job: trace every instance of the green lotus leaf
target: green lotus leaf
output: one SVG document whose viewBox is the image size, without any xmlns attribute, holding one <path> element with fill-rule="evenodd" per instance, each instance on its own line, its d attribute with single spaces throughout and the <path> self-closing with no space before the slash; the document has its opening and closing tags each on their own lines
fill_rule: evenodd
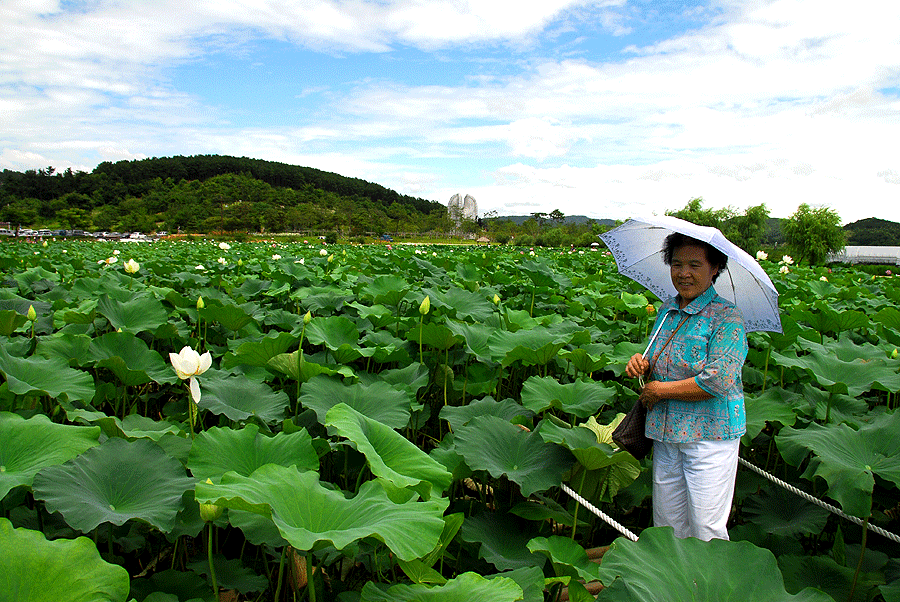
<svg viewBox="0 0 900 602">
<path fill-rule="evenodd" d="M 346 376 L 353 376 L 345 366 L 337 369 L 308 361 L 299 349 L 291 353 L 282 354 L 275 356 L 268 361 L 267 366 L 303 383 L 318 375 L 330 375 L 343 374 Z"/>
<path fill-rule="evenodd" d="M 92 324 L 97 316 L 98 299 L 84 299 L 74 308 L 58 312 L 55 318 L 58 320 L 61 314 L 62 320 L 67 324 Z"/>
<path fill-rule="evenodd" d="M 402 504 L 393 503 L 377 480 L 363 483 L 355 497 L 348 499 L 340 492 L 322 487 L 315 471 L 300 472 L 297 468 L 266 464 L 247 477 L 233 473 L 226 473 L 219 484 L 199 483 L 196 487 L 196 499 L 202 503 L 211 503 L 263 513 L 270 509 L 272 519 L 286 540 L 298 550 L 311 550 L 319 542 L 329 542 L 340 550 L 363 538 L 372 537 L 384 542 L 399 558 L 409 561 L 427 555 L 438 543 L 445 522 L 441 518 L 449 500 L 413 501 Z"/>
<path fill-rule="evenodd" d="M 383 588 L 370 581 L 363 587 L 360 597 L 361 602 L 470 602 L 481 600 L 496 602 L 512 602 L 523 599 L 523 590 L 514 580 L 501 576 L 489 579 L 472 572 L 462 574 L 440 586 L 435 587 L 419 584 L 408 585 L 399 584 Z"/>
<path fill-rule="evenodd" d="M 625 380 L 624 373 L 628 360 L 636 353 L 641 354 L 645 351 L 646 343 L 635 343 L 627 341 L 623 341 L 616 344 L 612 350 L 607 354 L 609 361 L 604 370 L 613 372 L 616 377 Z M 634 379 L 635 387 L 637 384 L 636 379 Z"/>
<path fill-rule="evenodd" d="M 419 362 L 412 362 L 404 367 L 390 370 L 384 370 L 377 375 L 377 379 L 386 383 L 397 389 L 407 391 L 410 395 L 414 397 L 420 389 L 428 385 L 430 377 L 430 373 L 427 366 Z M 366 377 L 365 373 L 360 375 L 361 382 Z"/>
<path fill-rule="evenodd" d="M 103 416 L 105 417 L 94 419 L 109 437 L 121 437 L 129 439 L 138 439 L 145 438 L 158 442 L 167 434 L 179 436 L 185 432 L 182 426 L 163 420 L 159 421 L 137 414 L 130 414 L 121 420 L 116 417 Z"/>
<path fill-rule="evenodd" d="M 529 541 L 527 546 L 530 551 L 546 555 L 552 563 L 556 576 L 569 576 L 586 581 L 599 580 L 598 570 L 600 565 L 590 561 L 584 548 L 570 538 L 557 536 L 551 536 L 550 538 L 538 537 Z"/>
<path fill-rule="evenodd" d="M 360 342 L 367 348 L 374 348 L 375 350 L 371 357 L 376 361 L 380 363 L 397 363 L 401 365 L 411 364 L 412 360 L 409 351 L 409 343 L 395 336 L 386 330 L 380 330 L 373 332 L 367 333 Z"/>
<path fill-rule="evenodd" d="M 746 426 L 746 436 L 748 441 L 756 437 L 766 426 L 766 422 L 778 423 L 785 426 L 793 426 L 797 417 L 794 408 L 802 404 L 803 400 L 801 395 L 777 387 L 766 390 L 763 394 L 757 396 L 749 394 L 745 396 Z"/>
<path fill-rule="evenodd" d="M 472 354 L 477 361 L 484 364 L 493 364 L 495 361 L 492 356 L 492 349 L 488 343 L 489 339 L 496 329 L 484 324 L 471 324 L 449 320 L 445 324 L 455 335 L 460 336 L 464 339 L 466 348 L 468 353 Z"/>
<path fill-rule="evenodd" d="M 218 587 L 238 591 L 243 594 L 262 591 L 267 588 L 268 584 L 266 577 L 257 574 L 251 569 L 245 566 L 240 559 L 233 559 L 229 560 L 220 555 L 214 555 L 213 562 Z M 210 572 L 208 559 L 187 564 L 187 568 L 201 575 L 208 576 Z"/>
<path fill-rule="evenodd" d="M 801 397 L 792 404 L 797 414 L 812 417 L 825 423 L 826 419 L 830 423 L 845 423 L 856 429 L 867 420 L 866 415 L 870 410 L 866 399 L 823 390 L 811 382 L 803 385 Z"/>
<path fill-rule="evenodd" d="M 872 318 L 875 321 L 892 330 L 900 332 L 900 311 L 894 307 L 886 307 L 879 310 Z"/>
<path fill-rule="evenodd" d="M 358 345 L 359 337 L 359 330 L 355 323 L 346 317 L 342 316 L 332 316 L 328 317 L 317 317 L 311 320 L 306 329 L 306 337 L 309 342 L 316 345 L 322 344 L 334 351 L 344 345 L 353 347 Z"/>
<path fill-rule="evenodd" d="M 598 435 L 590 426 L 584 425 L 572 428 L 567 428 L 546 420 L 541 423 L 540 434 L 545 441 L 557 444 L 570 450 L 581 465 L 590 470 L 596 470 L 619 462 L 622 458 L 615 458 L 616 454 L 621 453 L 626 456 L 628 452 L 618 452 L 610 443 L 598 441 Z M 620 422 L 624 415 L 620 415 L 613 424 L 616 425 Z M 591 417 L 593 424 L 599 426 Z"/>
<path fill-rule="evenodd" d="M 557 408 L 568 414 L 583 418 L 594 415 L 616 395 L 616 389 L 594 381 L 577 380 L 571 383 L 562 384 L 555 378 L 551 376 L 545 377 L 532 376 L 523 384 L 522 393 L 522 404 L 534 413 L 539 413 L 549 408 Z"/>
<path fill-rule="evenodd" d="M 341 289 L 335 286 L 327 287 L 308 287 L 302 291 L 303 307 L 317 315 L 324 310 L 331 312 L 339 311 L 346 303 L 354 298 L 352 292 Z"/>
<path fill-rule="evenodd" d="M 33 292 L 35 284 L 41 281 L 54 282 L 58 282 L 60 277 L 57 273 L 51 272 L 39 266 L 30 268 L 15 274 L 11 277 L 18 283 L 20 291 L 23 295 L 27 295 Z"/>
<path fill-rule="evenodd" d="M 360 289 L 360 297 L 371 298 L 374 304 L 397 306 L 404 297 L 408 294 L 411 289 L 409 281 L 405 278 L 393 275 L 381 275 L 376 277 L 369 283 Z"/>
<path fill-rule="evenodd" d="M 822 477 L 829 484 L 828 495 L 839 502 L 844 511 L 862 519 L 871 515 L 874 475 L 900 486 L 900 437 L 896 437 L 900 429 L 900 411 L 888 414 L 884 414 L 856 430 L 844 424 L 822 426 L 811 422 L 805 429 L 783 428 L 775 438 L 780 452 L 788 463 L 798 467 L 811 451 L 813 455 L 803 476 L 810 478 L 816 476 Z"/>
<path fill-rule="evenodd" d="M 528 567 L 543 567 L 547 561 L 542 555 L 531 552 L 527 547 L 528 541 L 539 535 L 537 525 L 533 522 L 522 520 L 512 515 L 489 512 L 485 512 L 476 516 L 466 518 L 460 533 L 463 541 L 480 544 L 479 557 L 494 565 L 499 570 L 513 570 Z"/>
<path fill-rule="evenodd" d="M 147 331 L 148 332 L 155 332 L 159 325 L 168 321 L 168 313 L 162 303 L 149 293 L 138 293 L 131 301 L 118 301 L 105 294 L 98 299 L 97 310 L 101 315 L 107 318 L 114 329 L 135 333 Z"/>
<path fill-rule="evenodd" d="M 605 586 L 597 597 L 597 601 L 674 602 L 705 600 L 715 600 L 719 602 L 754 600 L 808 602 L 831 602 L 831 597 L 810 587 L 795 595 L 787 594 L 773 553 L 746 542 L 733 542 L 715 539 L 707 542 L 694 538 L 676 539 L 670 526 L 645 529 L 636 543 L 620 537 L 605 555 L 599 570 L 600 578 Z"/>
<path fill-rule="evenodd" d="M 5 336 L 11 336 L 14 332 L 28 321 L 26 316 L 12 310 L 4 310 L 0 310 L 0 335 Z"/>
<path fill-rule="evenodd" d="M 414 326 L 406 335 L 408 342 L 417 344 L 421 341 L 423 345 L 442 351 L 447 350 L 453 347 L 463 339 L 444 325 L 432 322 Z"/>
<path fill-rule="evenodd" d="M 561 350 L 558 356 L 562 359 L 571 362 L 578 372 L 590 374 L 605 367 L 609 363 L 609 359 L 605 354 L 611 350 L 611 346 L 600 344 L 585 345 L 571 350 Z"/>
<path fill-rule="evenodd" d="M 649 301 L 643 294 L 633 294 L 623 290 L 615 306 L 616 310 L 620 312 L 626 312 L 634 316 L 645 317 L 648 315 L 647 308 Z"/>
<path fill-rule="evenodd" d="M 357 450 L 365 455 L 373 475 L 385 479 L 399 488 L 410 488 L 420 493 L 424 499 L 431 499 L 432 489 L 440 495 L 451 483 L 451 473 L 411 442 L 392 428 L 362 414 L 345 404 L 341 403 L 333 407 L 327 412 L 325 425 L 335 428 L 338 434 L 353 442 Z"/>
<path fill-rule="evenodd" d="M 506 331 L 496 331 L 488 338 L 488 345 L 495 360 L 500 360 L 503 366 L 508 366 L 520 360 L 524 366 L 547 364 L 556 356 L 557 352 L 572 340 L 572 334 L 557 334 L 545 329 L 520 330 L 516 332 Z"/>
<path fill-rule="evenodd" d="M 233 332 L 237 332 L 255 320 L 242 308 L 230 303 L 224 304 L 218 304 L 208 303 L 206 307 L 198 311 L 200 318 L 206 322 L 213 322 L 221 324 L 223 327 Z"/>
<path fill-rule="evenodd" d="M 266 545 L 276 548 L 282 548 L 289 544 L 283 537 L 270 516 L 265 516 L 255 512 L 230 508 L 228 512 L 228 522 L 233 526 L 240 529 L 248 541 L 255 545 Z"/>
<path fill-rule="evenodd" d="M 62 465 L 44 468 L 34 478 L 33 490 L 35 498 L 44 500 L 49 512 L 60 512 L 70 526 L 83 532 L 88 532 L 104 522 L 120 525 L 131 519 L 142 520 L 168 533 L 175 524 L 177 514 L 182 507 L 182 494 L 193 486 L 193 481 L 185 475 L 183 466 L 164 452 L 156 443 L 143 439 L 130 442 L 114 437 Z"/>
<path fill-rule="evenodd" d="M 305 407 L 313 409 L 316 413 L 320 423 L 325 423 L 328 410 L 340 403 L 345 403 L 357 411 L 392 428 L 402 428 L 407 425 L 410 415 L 410 405 L 414 397 L 381 381 L 377 381 L 369 385 L 362 384 L 344 385 L 341 381 L 325 376 L 317 376 L 304 383 L 301 389 L 300 403 Z"/>
<path fill-rule="evenodd" d="M 828 556 L 803 556 L 788 554 L 778 556 L 778 565 L 783 575 L 785 587 L 788 591 L 799 591 L 804 588 L 814 588 L 830 595 L 832 600 L 845 601 L 850 600 L 849 595 L 854 579 L 854 569 L 840 565 Z M 861 572 L 856 578 L 856 587 L 852 602 L 865 602 L 874 598 L 874 588 L 884 583 L 884 574 Z M 891 602 L 889 598 L 885 597 L 885 602 Z M 853 559 L 854 567 L 858 556 Z"/>
<path fill-rule="evenodd" d="M 830 514 L 828 510 L 805 500 L 799 496 L 780 487 L 763 489 L 758 493 L 745 499 L 741 512 L 748 517 L 752 523 L 758 526 L 767 533 L 788 536 L 800 534 L 817 534 L 822 531 Z"/>
<path fill-rule="evenodd" d="M 773 357 L 778 364 L 787 367 L 797 367 L 805 371 L 823 387 L 842 385 L 846 387 L 846 393 L 855 398 L 874 388 L 886 391 L 900 391 L 900 376 L 893 365 L 885 358 L 884 351 L 870 344 L 857 345 L 845 337 L 838 342 L 829 341 L 822 345 L 809 341 L 803 346 L 810 353 L 800 356 L 789 354 L 772 353 Z"/>
<path fill-rule="evenodd" d="M 94 339 L 90 345 L 89 352 L 97 367 L 110 369 L 125 386 L 134 386 L 144 384 L 152 381 L 161 384 L 172 384 L 178 382 L 178 377 L 170 365 L 168 365 L 159 353 L 150 349 L 144 341 L 129 332 L 111 332 Z"/>
<path fill-rule="evenodd" d="M 49 338 L 44 338 L 39 341 L 34 354 L 46 358 L 58 357 L 64 360 L 72 367 L 89 365 L 93 360 L 90 353 L 91 338 L 87 335 L 57 334 Z"/>
<path fill-rule="evenodd" d="M 0 517 L 0 556 L 3 560 L 0 564 L 0 599 L 18 602 L 43 602 L 49 600 L 64 600 L 72 602 L 126 601 L 128 597 L 130 586 L 129 574 L 124 568 L 104 561 L 91 540 L 85 537 L 79 537 L 73 540 L 61 539 L 49 542 L 41 532 L 20 528 L 14 528 L 9 520 Z"/>
<path fill-rule="evenodd" d="M 243 476 L 248 476 L 261 466 L 268 463 L 284 466 L 296 466 L 302 470 L 317 470 L 319 466 L 318 457 L 312 443 L 312 438 L 306 430 L 302 429 L 289 434 L 282 432 L 272 436 L 266 436 L 259 433 L 259 427 L 253 424 L 249 424 L 239 429 L 213 427 L 198 434 L 194 440 L 190 452 L 187 466 L 196 479 L 204 482 L 207 478 L 218 481 L 225 472 L 233 471 Z"/>
<path fill-rule="evenodd" d="M 225 355 L 222 360 L 222 368 L 227 370 L 239 365 L 260 366 L 266 366 L 271 359 L 286 352 L 293 345 L 297 342 L 297 338 L 286 332 L 270 332 L 264 337 L 256 341 L 247 341 L 241 344 L 232 352 Z"/>
<path fill-rule="evenodd" d="M 451 287 L 445 290 L 429 288 L 422 291 L 429 296 L 433 308 L 442 310 L 449 314 L 453 315 L 458 319 L 467 319 L 471 322 L 482 323 L 491 317 L 495 311 L 493 304 L 481 292 L 471 292 L 459 287 Z"/>
<path fill-rule="evenodd" d="M 289 404 L 289 398 L 284 391 L 274 391 L 266 384 L 252 380 L 246 377 L 235 376 L 231 377 L 209 371 L 200 378 L 201 398 L 198 405 L 216 414 L 221 414 L 235 421 L 248 420 L 252 416 L 268 424 L 283 419 L 285 411 Z"/>
<path fill-rule="evenodd" d="M 183 572 L 172 569 L 168 569 L 154 573 L 149 577 L 132 579 L 131 599 L 144 600 L 144 602 L 178 602 L 183 601 L 193 602 L 213 600 L 214 596 L 210 586 L 207 581 L 194 572 L 190 571 Z"/>
<path fill-rule="evenodd" d="M 94 379 L 89 373 L 69 367 L 66 361 L 58 357 L 46 359 L 32 356 L 27 358 L 14 357 L 8 354 L 5 348 L 0 348 L 0 371 L 6 378 L 6 383 L 10 391 L 18 395 L 23 395 L 34 392 L 46 394 L 53 398 L 59 397 L 66 400 L 76 400 L 89 401 L 95 396 Z"/>
<path fill-rule="evenodd" d="M 571 279 L 558 273 L 543 259 L 525 260 L 519 264 L 520 271 L 530 279 L 536 287 L 550 287 L 556 290 L 565 290 L 571 286 Z"/>
<path fill-rule="evenodd" d="M 456 449 L 465 458 L 466 464 L 474 470 L 486 470 L 495 478 L 505 475 L 508 479 L 517 483 L 526 497 L 537 491 L 542 491 L 561 484 L 562 473 L 572 466 L 571 454 L 559 446 L 551 443 L 545 443 L 538 432 L 525 432 L 517 426 L 496 416 L 478 416 L 455 432 Z"/>
<path fill-rule="evenodd" d="M 865 328 L 869 323 L 869 318 L 860 311 L 843 309 L 839 311 L 831 307 L 830 303 L 820 300 L 814 304 L 812 311 L 800 311 L 794 313 L 794 317 L 799 321 L 808 323 L 818 333 L 837 333 L 856 328 Z M 820 284 L 816 281 L 808 283 L 812 285 Z"/>
<path fill-rule="evenodd" d="M 0 411 L 0 500 L 13 488 L 22 485 L 31 486 L 35 475 L 44 467 L 61 464 L 99 444 L 100 429 L 96 427 L 72 426 L 53 423 L 48 417 L 39 414 L 27 420 L 16 414 Z"/>
<path fill-rule="evenodd" d="M 448 421 L 453 430 L 460 428 L 477 416 L 491 415 L 496 416 L 506 421 L 510 421 L 519 416 L 533 416 L 532 412 L 521 405 L 510 399 L 499 402 L 490 397 L 485 398 L 472 402 L 464 406 L 444 406 L 440 412 L 440 418 Z"/>
</svg>

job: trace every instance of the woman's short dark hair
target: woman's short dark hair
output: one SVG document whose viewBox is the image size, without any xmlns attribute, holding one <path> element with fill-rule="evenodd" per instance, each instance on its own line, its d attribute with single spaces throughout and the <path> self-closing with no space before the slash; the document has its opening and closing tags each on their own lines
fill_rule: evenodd
<svg viewBox="0 0 900 602">
<path fill-rule="evenodd" d="M 675 250 L 687 246 L 696 246 L 704 249 L 707 261 L 714 267 L 718 267 L 718 271 L 712 278 L 712 282 L 714 283 L 723 270 L 727 269 L 727 256 L 721 251 L 708 243 L 688 236 L 681 233 L 676 232 L 669 235 L 665 238 L 662 250 L 664 264 L 670 266 Z"/>
</svg>

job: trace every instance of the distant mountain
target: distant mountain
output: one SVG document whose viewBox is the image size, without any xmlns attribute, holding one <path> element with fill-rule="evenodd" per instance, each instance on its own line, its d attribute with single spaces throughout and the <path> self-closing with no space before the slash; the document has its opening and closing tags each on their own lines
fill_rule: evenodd
<svg viewBox="0 0 900 602">
<path fill-rule="evenodd" d="M 616 224 L 616 220 L 604 219 L 596 219 L 581 215 L 567 215 L 562 222 L 565 225 L 576 224 L 584 224 L 592 221 L 602 225 L 612 226 Z M 520 226 L 526 221 L 533 218 L 533 215 L 515 216 L 504 216 L 493 218 L 499 221 L 510 221 Z M 545 223 L 552 224 L 555 222 L 548 219 Z"/>
<path fill-rule="evenodd" d="M 877 218 L 866 218 L 842 227 L 847 234 L 847 245 L 852 246 L 900 246 L 900 223 L 890 221 Z"/>
</svg>

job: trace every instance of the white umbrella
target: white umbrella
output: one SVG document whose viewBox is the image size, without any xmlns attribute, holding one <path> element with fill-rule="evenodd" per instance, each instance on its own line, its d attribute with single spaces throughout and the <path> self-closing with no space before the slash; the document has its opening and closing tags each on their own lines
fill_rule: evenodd
<svg viewBox="0 0 900 602">
<path fill-rule="evenodd" d="M 756 260 L 746 252 L 732 243 L 716 228 L 701 226 L 670 216 L 653 216 L 632 219 L 600 236 L 614 257 L 620 273 L 643 285 L 663 300 L 678 294 L 671 281 L 670 270 L 663 262 L 662 248 L 664 239 L 675 231 L 696 239 L 708 243 L 728 256 L 728 267 L 719 276 L 713 286 L 720 296 L 735 303 L 742 311 L 746 332 L 761 331 L 783 332 L 778 307 L 778 294 L 771 280 Z"/>
</svg>

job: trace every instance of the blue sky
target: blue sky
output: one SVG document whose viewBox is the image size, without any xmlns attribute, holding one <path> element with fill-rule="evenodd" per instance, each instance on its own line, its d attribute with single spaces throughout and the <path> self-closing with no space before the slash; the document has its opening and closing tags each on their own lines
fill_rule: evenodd
<svg viewBox="0 0 900 602">
<path fill-rule="evenodd" d="M 764 202 L 774 217 L 789 217 L 801 203 L 832 207 L 846 223 L 869 217 L 900 220 L 900 3 L 864 0 L 849 5 L 808 0 L 714 0 L 698 2 L 635 0 L 503 0 L 306 0 L 302 2 L 141 0 L 3 0 L 0 11 L 0 168 L 20 170 L 50 166 L 90 171 L 101 161 L 193 154 L 229 154 L 309 166 L 376 182 L 403 193 L 446 203 L 454 193 L 474 195 L 481 213 L 520 214 L 558 209 L 566 214 L 618 219 L 679 208 L 698 195 L 706 207 L 742 210 Z"/>
</svg>

